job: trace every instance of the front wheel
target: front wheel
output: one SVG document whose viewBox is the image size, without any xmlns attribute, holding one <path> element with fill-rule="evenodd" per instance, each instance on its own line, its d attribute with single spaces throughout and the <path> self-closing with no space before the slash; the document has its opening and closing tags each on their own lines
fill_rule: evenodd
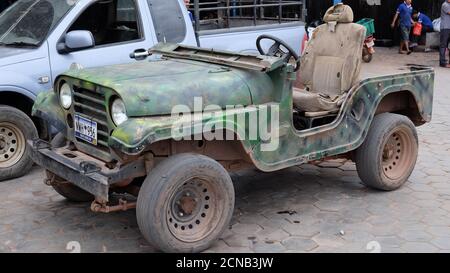
<svg viewBox="0 0 450 273">
<path fill-rule="evenodd" d="M 409 118 L 398 114 L 385 113 L 375 117 L 365 141 L 362 145 L 356 152 L 356 165 L 358 173 L 362 181 L 368 186 L 380 190 L 391 191 L 400 188 L 408 179 L 413 171 L 417 160 L 418 152 L 418 138 L 416 128 Z"/>
<path fill-rule="evenodd" d="M 180 154 L 168 158 L 151 171 L 140 190 L 137 203 L 137 219 L 139 227 L 143 235 L 154 247 L 165 252 L 197 253 L 207 249 L 216 241 L 229 225 L 234 209 L 234 188 L 228 172 L 217 162 L 205 156 L 192 154 Z"/>
<path fill-rule="evenodd" d="M 8 106 L 0 106 L 0 181 L 16 178 L 25 175 L 32 167 L 33 163 L 30 157 L 30 150 L 26 143 L 27 139 L 34 139 L 38 137 L 37 129 L 31 119 L 23 112 L 15 108 Z"/>
</svg>

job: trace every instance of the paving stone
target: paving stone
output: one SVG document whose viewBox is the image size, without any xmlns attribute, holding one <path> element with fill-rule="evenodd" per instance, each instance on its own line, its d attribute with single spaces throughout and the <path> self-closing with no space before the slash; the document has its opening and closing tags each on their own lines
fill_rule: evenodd
<svg viewBox="0 0 450 273">
<path fill-rule="evenodd" d="M 397 235 L 407 241 L 414 242 L 418 242 L 422 241 L 426 242 L 431 240 L 432 238 L 432 236 L 428 233 L 424 231 L 418 230 L 405 230 L 400 233 Z"/>
<path fill-rule="evenodd" d="M 327 247 L 336 248 L 341 247 L 345 242 L 341 237 L 337 235 L 319 234 L 312 238 L 318 245 Z"/>
<path fill-rule="evenodd" d="M 438 252 L 439 249 L 431 244 L 430 243 L 422 242 L 407 242 L 403 244 L 402 243 L 401 249 L 402 249 L 409 253 L 434 253 Z"/>
<path fill-rule="evenodd" d="M 431 241 L 432 244 L 442 250 L 450 251 L 450 236 L 448 237 L 437 237 L 432 240 Z"/>
<path fill-rule="evenodd" d="M 277 242 L 270 243 L 264 242 L 258 242 L 254 244 L 252 250 L 257 253 L 277 253 L 284 252 L 286 249 L 281 243 Z"/>
<path fill-rule="evenodd" d="M 436 237 L 450 237 L 450 228 L 447 226 L 428 226 L 426 229 L 427 232 L 432 235 Z"/>
<path fill-rule="evenodd" d="M 280 228 L 281 229 L 269 228 L 264 228 L 264 229 L 260 231 L 255 234 L 257 237 L 262 239 L 262 241 L 281 241 L 286 238 L 290 236 L 289 233 L 288 233 Z"/>
<path fill-rule="evenodd" d="M 307 239 L 299 237 L 291 237 L 282 241 L 282 245 L 283 245 L 289 250 L 312 251 L 310 250 L 312 250 L 318 246 L 317 243 L 310 239 Z"/>
<path fill-rule="evenodd" d="M 253 235 L 255 234 L 262 229 L 259 225 L 255 224 L 243 224 L 239 223 L 232 226 L 232 231 L 237 234 L 246 235 Z"/>
<path fill-rule="evenodd" d="M 290 224 L 283 227 L 284 231 L 293 236 L 299 236 L 308 237 L 310 238 L 320 233 L 320 229 L 318 225 L 312 225 L 294 224 Z"/>
</svg>

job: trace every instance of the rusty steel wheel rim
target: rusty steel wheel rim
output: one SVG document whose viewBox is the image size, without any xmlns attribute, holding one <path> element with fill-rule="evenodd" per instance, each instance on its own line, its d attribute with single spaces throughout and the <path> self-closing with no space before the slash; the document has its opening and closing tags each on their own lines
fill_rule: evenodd
<svg viewBox="0 0 450 273">
<path fill-rule="evenodd" d="M 199 241 L 207 237 L 213 231 L 220 221 L 224 208 L 218 205 L 220 198 L 219 193 L 215 185 L 211 182 L 197 178 L 192 178 L 185 182 L 182 186 L 177 189 L 170 199 L 167 211 L 167 222 L 170 231 L 174 237 L 181 241 L 190 243 Z"/>
<path fill-rule="evenodd" d="M 414 139 L 411 137 L 406 128 L 400 128 L 392 133 L 386 142 L 383 149 L 382 160 L 382 166 L 384 175 L 388 178 L 392 180 L 398 180 L 403 178 L 407 174 L 411 167 L 415 162 L 415 156 L 417 153 L 417 147 L 414 143 Z"/>
<path fill-rule="evenodd" d="M 0 122 L 0 168 L 8 168 L 14 166 L 21 159 L 25 152 L 25 145 L 26 141 L 24 135 L 18 127 L 13 124 L 6 122 Z"/>
</svg>

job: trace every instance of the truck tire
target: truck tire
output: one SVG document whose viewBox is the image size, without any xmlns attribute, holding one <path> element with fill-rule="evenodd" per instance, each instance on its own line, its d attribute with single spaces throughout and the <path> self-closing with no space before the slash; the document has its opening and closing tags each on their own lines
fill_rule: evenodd
<svg viewBox="0 0 450 273">
<path fill-rule="evenodd" d="M 23 112 L 15 108 L 8 106 L 0 105 L 0 182 L 2 181 L 20 177 L 29 172 L 33 164 L 33 162 L 29 155 L 30 155 L 30 149 L 27 144 L 27 140 L 35 139 L 39 136 L 37 130 L 31 119 Z"/>
<path fill-rule="evenodd" d="M 228 227 L 234 210 L 235 193 L 231 178 L 227 171 L 217 162 L 205 156 L 192 154 L 180 154 L 168 158 L 153 169 L 145 180 L 139 194 L 137 204 L 137 219 L 139 227 L 143 235 L 153 246 L 162 251 L 172 253 L 196 253 L 208 249 Z"/>
<path fill-rule="evenodd" d="M 68 201 L 80 203 L 85 202 L 92 202 L 95 198 L 93 195 L 76 186 L 69 182 L 68 182 L 52 173 L 46 170 L 47 180 L 51 181 L 51 185 L 56 192 L 68 200 Z"/>
<path fill-rule="evenodd" d="M 408 179 L 413 171 L 417 161 L 418 151 L 418 138 L 416 128 L 409 118 L 398 114 L 384 113 L 375 117 L 368 134 L 362 146 L 357 149 L 355 157 L 357 171 L 363 183 L 370 187 L 381 190 L 390 191 L 400 188 Z"/>
</svg>

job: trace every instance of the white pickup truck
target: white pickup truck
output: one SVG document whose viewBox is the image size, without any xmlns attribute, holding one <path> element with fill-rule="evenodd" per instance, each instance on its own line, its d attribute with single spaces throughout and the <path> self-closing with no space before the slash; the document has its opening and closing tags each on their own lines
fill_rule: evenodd
<svg viewBox="0 0 450 273">
<path fill-rule="evenodd" d="M 0 15 L 0 181 L 18 177 L 28 172 L 32 164 L 26 144 L 26 139 L 49 137 L 49 127 L 45 121 L 31 118 L 30 114 L 33 103 L 39 92 L 51 89 L 56 77 L 73 65 L 77 67 L 91 67 L 133 62 L 130 54 L 142 52 L 160 42 L 166 42 L 246 53 L 257 53 L 256 44 L 257 37 L 263 34 L 269 34 L 284 41 L 299 53 L 305 34 L 303 19 L 305 15 L 304 1 L 296 0 L 268 1 L 237 1 L 217 0 L 213 2 L 192 0 L 190 7 L 192 12 L 188 12 L 183 0 L 19 0 Z"/>
</svg>

